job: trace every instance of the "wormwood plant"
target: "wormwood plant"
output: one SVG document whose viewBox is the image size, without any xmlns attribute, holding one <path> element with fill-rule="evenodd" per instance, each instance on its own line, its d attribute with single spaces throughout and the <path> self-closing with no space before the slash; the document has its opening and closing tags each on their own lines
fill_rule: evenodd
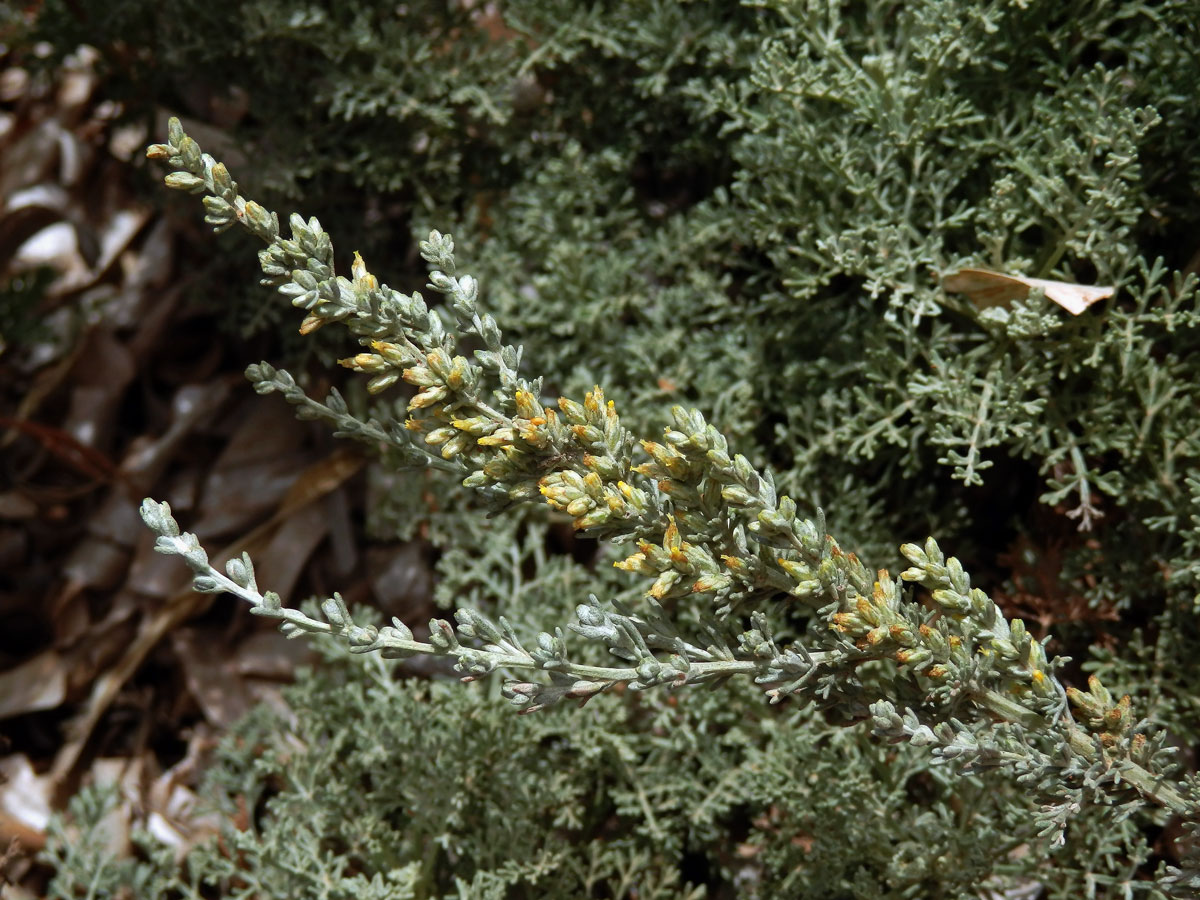
<svg viewBox="0 0 1200 900">
<path fill-rule="evenodd" d="M 635 605 L 590 598 L 567 626 L 523 636 L 508 620 L 461 607 L 454 624 L 435 618 L 424 641 L 397 619 L 381 627 L 358 620 L 337 594 L 320 603 L 320 616 L 282 606 L 277 594 L 259 591 L 248 555 L 229 562 L 224 573 L 213 568 L 193 535 L 181 532 L 167 505 L 148 499 L 141 509 L 161 552 L 180 555 L 194 571 L 197 591 L 232 593 L 249 603 L 254 614 L 279 619 L 286 634 L 334 634 L 354 653 L 378 652 L 384 659 L 445 655 L 468 682 L 502 669 L 504 696 L 523 713 L 624 688 L 638 693 L 703 684 L 727 691 L 731 680 L 748 675 L 773 703 L 789 699 L 819 707 L 832 722 L 867 722 L 877 739 L 918 748 L 960 773 L 997 769 L 1032 800 L 1023 837 L 1061 846 L 1076 821 L 1121 821 L 1154 804 L 1178 816 L 1194 831 L 1200 800 L 1195 781 L 1173 782 L 1166 735 L 1136 714 L 1129 697 L 1115 698 L 1094 675 L 1086 691 L 1060 683 L 1061 661 L 1049 657 L 1019 619 L 1009 619 L 934 539 L 900 548 L 911 565 L 896 578 L 884 569 L 874 572 L 827 533 L 822 515 L 809 519 L 696 411 L 677 407 L 660 440 L 639 439 L 623 426 L 614 402 L 597 387 L 583 399 L 543 403 L 540 382 L 520 375 L 521 349 L 505 343 L 496 321 L 479 310 L 477 280 L 457 273 L 452 239 L 435 231 L 419 247 L 430 268 L 429 288 L 444 298 L 451 325 L 417 293 L 404 294 L 380 283 L 356 254 L 349 279 L 335 273 L 332 243 L 317 221 L 292 215 L 286 237 L 275 214 L 242 196 L 229 174 L 172 120 L 168 140 L 147 152 L 172 166 L 168 186 L 204 195 L 208 221 L 219 230 L 239 224 L 268 244 L 259 256 L 265 279 L 305 312 L 302 333 L 342 322 L 365 348 L 341 364 L 369 376 L 368 390 L 376 395 L 403 381 L 417 390 L 390 415 L 356 416 L 336 391 L 323 403 L 307 397 L 289 374 L 262 363 L 246 370 L 257 391 L 282 393 L 302 417 L 325 419 L 342 435 L 388 446 L 403 466 L 447 468 L 496 509 L 537 501 L 569 516 L 577 532 L 628 546 L 615 567 L 645 580 L 644 597 Z M 1195 856 L 1182 869 L 1162 872 L 1157 889 L 1184 894 L 1200 885 Z M 470 358 L 457 351 L 468 342 L 478 344 Z M 922 587 L 921 603 L 904 584 Z"/>
<path fill-rule="evenodd" d="M 379 391 L 370 409 L 358 385 L 318 403 L 284 372 L 254 367 L 255 384 L 385 451 L 367 494 L 370 526 L 384 536 L 426 534 L 439 549 L 437 602 L 464 612 L 418 639 L 337 604 L 271 613 L 387 652 L 433 654 L 471 679 L 496 665 L 504 676 L 466 685 L 413 683 L 379 653 L 337 653 L 290 692 L 291 715 L 254 714 L 222 750 L 208 794 L 238 826 L 174 872 L 147 856 L 138 896 L 654 896 L 957 897 L 1025 887 L 1052 897 L 1158 895 L 1188 883 L 1150 881 L 1176 823 L 1194 819 L 1190 781 L 1164 778 L 1165 744 L 1189 747 L 1199 739 L 1196 598 L 1200 583 L 1200 344 L 1192 256 L 1200 155 L 1195 3 L 986 2 L 690 4 L 509 0 L 496 30 L 469 4 L 351 0 L 329 13 L 300 0 L 45 3 L 48 39 L 98 41 L 140 96 L 179 109 L 179 86 L 240 84 L 254 110 L 234 133 L 249 194 L 300 197 L 342 244 L 388 260 L 393 281 L 417 284 L 425 261 L 442 273 L 431 308 L 378 286 L 356 265 L 339 280 L 322 230 L 295 220 L 283 229 L 223 180 L 214 193 L 202 153 L 179 169 L 222 226 L 241 220 L 268 241 L 269 277 L 307 306 L 306 330 L 338 316 L 364 344 L 351 361 Z M 940 288 L 937 275 L 964 265 L 1117 287 L 1115 299 L 1073 318 L 1038 296 L 986 311 Z M 1009 616 L 1028 610 L 1032 642 L 930 546 L 909 563 L 917 582 L 877 576 L 846 552 L 890 566 L 897 543 L 933 533 L 962 560 Z M 506 337 L 477 309 L 473 283 L 451 269 L 447 239 L 404 243 L 436 227 L 453 233 Z M 259 601 L 247 564 L 203 577 Z M 80 844 L 59 879 L 95 890 Z M 582 524 L 574 555 L 547 550 L 573 520 Z M 1043 658 L 1048 627 L 1081 669 Z M 370 223 L 345 196 L 359 187 L 372 194 Z M 516 345 L 547 382 L 522 381 Z M 256 299 L 246 321 L 276 315 Z M 1107 686 L 1076 695 L 1091 673 Z M 79 800 L 81 828 L 99 807 Z"/>
</svg>

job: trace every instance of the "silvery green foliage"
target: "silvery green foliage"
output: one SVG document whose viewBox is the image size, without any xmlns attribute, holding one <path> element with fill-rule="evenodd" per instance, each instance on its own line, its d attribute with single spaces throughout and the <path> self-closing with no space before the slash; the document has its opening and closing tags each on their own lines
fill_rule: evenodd
<svg viewBox="0 0 1200 900">
<path fill-rule="evenodd" d="M 432 288 L 447 297 L 459 334 L 481 338 L 474 362 L 456 353 L 457 337 L 416 293 L 407 296 L 380 284 L 356 255 L 351 279 L 335 276 L 331 241 L 316 221 L 291 217 L 292 238 L 284 238 L 276 216 L 242 197 L 223 166 L 204 153 L 173 119 L 167 144 L 151 147 L 149 155 L 174 165 L 169 186 L 205 195 L 208 219 L 217 229 L 239 223 L 269 243 L 259 260 L 269 282 L 307 313 L 302 332 L 343 321 L 369 351 L 344 359 L 343 365 L 372 376 L 367 389 L 380 393 L 402 379 L 419 390 L 407 402 L 406 434 L 387 440 L 406 450 L 426 444 L 465 467 L 464 485 L 511 504 L 538 499 L 571 516 L 578 531 L 635 542 L 636 551 L 615 565 L 650 580 L 644 612 L 592 601 L 579 607 L 570 629 L 627 665 L 595 665 L 572 658 L 563 627 L 524 640 L 508 622 L 464 607 L 456 612 L 457 627 L 435 618 L 422 642 L 399 619 L 382 628 L 357 623 L 337 594 L 321 603 L 321 619 L 282 606 L 277 595 L 259 593 L 249 557 L 229 561 L 224 575 L 212 568 L 194 536 L 181 532 L 166 505 L 146 500 L 142 517 L 158 535 L 157 550 L 182 556 L 195 573 L 196 590 L 240 595 L 256 614 L 280 619 L 289 637 L 305 632 L 340 636 L 354 652 L 405 658 L 415 654 L 450 656 L 467 682 L 500 670 L 537 672 L 541 679 L 505 681 L 504 694 L 525 713 L 569 699 L 584 701 L 623 684 L 634 691 L 723 681 L 751 674 L 774 702 L 789 696 L 817 701 L 851 721 L 869 711 L 877 737 L 925 748 L 962 769 L 1005 766 L 1042 806 L 1032 821 L 1040 838 L 1062 845 L 1069 821 L 1092 804 L 1123 820 L 1149 801 L 1188 816 L 1194 802 L 1164 779 L 1172 754 L 1146 721 L 1134 720 L 1128 696 L 1117 701 L 1094 676 L 1089 691 L 1065 690 L 1054 675 L 1056 666 L 1019 620 L 1009 620 L 933 540 L 901 548 L 913 566 L 901 576 L 929 590 L 929 608 L 910 601 L 886 570 L 872 580 L 862 563 L 826 534 L 824 518 L 810 521 L 742 456 L 729 456 L 727 442 L 697 411 L 676 408 L 663 442 L 640 441 L 647 461 L 633 465 L 634 440 L 597 387 L 582 404 L 560 397 L 557 412 L 537 399 L 540 386 L 517 375 L 521 351 L 505 343 L 494 320 L 478 311 L 476 279 L 457 273 L 452 240 L 435 231 L 422 246 Z M 780 645 L 761 603 L 790 595 L 815 611 L 803 638 Z M 717 614 L 676 624 L 662 602 L 707 599 Z M 750 607 L 750 631 L 729 629 L 729 612 Z M 259 386 L 281 384 L 278 374 L 258 367 L 250 373 Z M 1083 716 L 1079 726 L 1068 710 L 1067 697 Z M 883 659 L 897 668 L 873 669 Z"/>
<path fill-rule="evenodd" d="M 45 896 L 51 900 L 75 900 L 80 897 L 116 896 L 125 891 L 129 896 L 154 898 L 180 895 L 175 892 L 183 886 L 175 867 L 174 851 L 144 831 L 134 830 L 130 837 L 138 856 L 119 856 L 113 846 L 114 822 L 103 821 L 118 803 L 118 789 L 111 785 L 102 787 L 91 785 L 82 789 L 70 800 L 66 816 L 56 815 L 51 818 L 46 829 L 46 843 L 42 859 L 55 865 L 56 875 Z M 194 892 L 184 896 L 198 896 Z"/>
<path fill-rule="evenodd" d="M 747 897 L 845 897 L 855 886 L 878 885 L 878 896 L 961 897 L 991 888 L 1041 884 L 1064 897 L 1079 876 L 1065 859 L 1141 852 L 1135 820 L 1111 821 L 1100 806 L 1085 807 L 1075 815 L 1067 848 L 1048 856 L 1030 818 L 1036 807 L 995 768 L 963 776 L 946 767 L 929 767 L 926 750 L 872 741 L 866 728 L 828 728 L 810 708 L 764 706 L 745 682 L 717 692 L 685 692 L 677 705 L 606 702 L 515 718 L 477 685 L 403 680 L 379 654 L 351 655 L 337 645 L 321 644 L 326 661 L 286 692 L 290 713 L 259 709 L 223 742 L 204 794 L 231 824 L 218 843 L 199 848 L 179 871 L 162 855 L 127 865 L 120 883 L 158 884 L 138 897 L 402 897 L 513 896 L 568 899 L 596 892 L 614 896 L 698 897 L 696 860 L 707 857 L 708 882 Z M 65 833 L 47 848 L 61 872 L 82 845 Z M 77 801 L 70 810 L 81 835 L 105 812 Z M 87 873 L 105 874 L 119 862 L 98 845 Z M 692 857 L 691 876 L 680 875 L 680 858 Z M 902 832 L 885 831 L 893 820 L 905 823 Z"/>
<path fill-rule="evenodd" d="M 932 531 L 987 566 L 1025 535 L 1037 540 L 1037 498 L 1092 531 L 1067 540 L 1069 577 L 1088 577 L 1091 604 L 1151 604 L 1167 633 L 1181 627 L 1154 560 L 1168 560 L 1172 573 L 1191 567 L 1176 527 L 1190 516 L 1184 472 L 1195 467 L 1194 383 L 1188 360 L 1196 352 L 1195 293 L 1156 257 L 1169 250 L 1176 269 L 1194 252 L 1185 238 L 1200 226 L 1192 189 L 1198 169 L 1196 19 L 1191 1 L 1105 4 L 934 2 L 685 7 L 671 2 L 596 10 L 554 0 L 506 2 L 502 35 L 471 4 L 348 2 L 335 15 L 292 0 L 257 0 L 237 9 L 198 2 L 100 4 L 84 18 L 50 0 L 41 16 L 49 39 L 144 47 L 153 69 L 121 52 L 115 70 L 139 75 L 131 95 L 192 82 L 240 85 L 254 94 L 254 123 L 235 132 L 257 185 L 299 197 L 350 245 L 420 268 L 408 221 L 452 230 L 489 287 L 488 306 L 562 393 L 579 396 L 594 384 L 621 385 L 633 430 L 648 434 L 679 400 L 694 403 L 757 464 L 772 463 L 787 491 L 810 516 L 822 505 L 847 544 L 888 559 L 898 535 Z M 938 290 L 936 274 L 965 262 L 1074 280 L 1120 283 L 1119 303 L 1074 320 L 1039 299 L 984 312 Z M 364 185 L 397 215 L 364 217 L 344 197 Z M 381 494 L 372 514 L 391 531 L 411 520 Z M 278 308 L 253 297 L 245 317 L 264 322 Z"/>
<path fill-rule="evenodd" d="M 1019 849 L 1032 834 L 1024 815 L 989 774 L 965 778 L 925 766 L 923 752 L 873 743 L 864 729 L 823 729 L 818 718 L 796 707 L 776 714 L 739 689 L 683 694 L 677 707 L 611 703 L 515 718 L 485 696 L 480 687 L 402 679 L 376 654 L 352 657 L 326 645 L 326 662 L 287 691 L 288 716 L 260 707 L 223 742 L 205 794 L 223 815 L 242 825 L 226 829 L 219 843 L 193 852 L 180 873 L 159 856 L 135 865 L 140 883 L 160 886 L 138 897 L 207 896 L 262 898 L 526 897 L 565 900 L 582 896 L 693 898 L 723 893 L 768 897 L 803 891 L 807 896 L 838 897 L 852 884 L 880 883 L 882 896 L 961 897 L 987 877 L 992 861 L 1016 853 L 1045 860 L 1036 848 Z M 883 839 L 862 826 L 864 808 L 884 822 L 900 816 L 910 824 L 899 840 Z M 105 809 L 76 801 L 71 812 L 81 830 L 98 821 Z M 993 843 L 982 848 L 975 832 L 952 826 L 965 807 Z M 62 861 L 79 848 L 55 836 L 46 856 Z M 913 783 L 929 804 L 919 817 L 911 816 Z M 117 861 L 100 853 L 94 872 L 103 873 Z M 851 854 L 839 834 L 861 839 Z"/>
<path fill-rule="evenodd" d="M 381 530 L 414 529 L 411 496 L 428 488 L 444 502 L 421 518 L 442 548 L 443 602 L 476 609 L 461 630 L 419 642 L 469 668 L 500 652 L 541 676 L 511 675 L 511 698 L 530 706 L 569 695 L 562 665 L 617 670 L 639 687 L 664 760 L 651 770 L 649 749 L 621 757 L 677 815 L 749 835 L 741 869 L 725 835 L 689 832 L 723 885 L 816 896 L 959 896 L 1030 879 L 1051 894 L 1149 892 L 1145 823 L 1160 820 L 1113 758 L 1159 773 L 1165 735 L 1196 742 L 1197 459 L 1196 288 L 1181 272 L 1196 225 L 1198 39 L 1193 4 L 912 3 L 586 6 L 537 0 L 504 4 L 512 41 L 482 39 L 462 6 L 348 4 L 343 18 L 270 0 L 205 36 L 212 5 L 177 11 L 168 47 L 187 80 L 205 69 L 243 71 L 283 124 L 265 140 L 243 133 L 262 182 L 323 189 L 353 180 L 381 193 L 398 189 L 418 223 L 453 230 L 486 288 L 485 304 L 555 392 L 578 398 L 598 383 L 623 404 L 619 423 L 585 408 L 571 423 L 586 434 L 549 433 L 555 449 L 461 489 L 462 472 L 487 456 L 452 420 L 422 433 L 400 428 L 405 403 L 385 394 L 377 407 L 306 399 L 285 372 L 253 366 L 251 379 L 349 435 L 386 444 L 395 462 L 448 468 L 439 480 L 372 496 Z M 820 506 L 845 547 L 886 563 L 898 542 L 933 532 L 986 573 L 1014 536 L 1067 541 L 1065 581 L 1095 608 L 1111 603 L 1144 627 L 1084 662 L 1101 680 L 1074 695 L 1079 729 L 1044 730 L 996 680 L 1044 672 L 1037 715 L 1066 722 L 1055 670 L 1027 665 L 1039 646 L 934 546 L 906 546 L 912 579 L 931 594 L 928 611 L 860 565 L 829 553 Z M 256 214 L 244 219 L 268 241 L 291 240 L 265 274 L 309 311 L 366 328 L 385 297 L 419 325 L 416 302 L 333 274 L 331 249 L 312 220 L 281 226 Z M 716 721 L 752 722 L 738 735 L 753 772 L 708 744 L 706 719 L 672 720 L 654 683 L 728 652 L 731 672 L 767 676 L 760 689 L 811 701 L 836 723 L 868 716 L 884 748 L 817 719 L 762 712 L 734 677 L 715 691 L 672 694 Z M 1040 297 L 984 312 L 939 288 L 936 275 L 963 263 L 1118 286 L 1117 299 L 1072 319 Z M 474 326 L 473 297 L 435 239 L 424 258 L 442 273 L 419 349 L 456 355 L 442 339 Z M 600 550 L 603 575 L 544 552 L 555 513 L 523 501 L 542 495 L 594 533 L 648 542 Z M 671 421 L 633 500 L 604 490 L 643 461 L 625 435 L 656 436 Z M 335 623 L 312 611 L 302 621 L 370 647 L 381 633 L 331 600 Z M 190 157 L 218 225 L 231 224 L 225 175 Z M 510 420 L 545 418 L 537 389 L 524 412 L 514 392 L 473 398 Z M 397 368 L 369 345 L 355 365 L 384 389 Z M 502 355 L 483 375 L 499 384 L 504 355 L 478 332 L 467 346 Z M 612 688 L 576 716 L 624 708 Z M 683 764 L 689 747 L 713 751 L 698 771 Z M 281 71 L 272 41 L 287 47 L 297 66 Z M 1094 634 L 1060 629 L 1074 653 Z M 1163 783 L 1171 808 L 1193 788 Z M 516 102 L 520 86 L 544 92 L 539 103 Z M 910 773 L 891 781 L 885 749 Z M 488 521 L 472 501 L 509 510 Z M 343 236 L 363 230 L 353 219 L 330 229 Z M 609 720 L 618 735 L 650 726 Z M 717 521 L 720 541 L 695 540 Z M 476 408 L 474 429 L 497 423 Z"/>
</svg>

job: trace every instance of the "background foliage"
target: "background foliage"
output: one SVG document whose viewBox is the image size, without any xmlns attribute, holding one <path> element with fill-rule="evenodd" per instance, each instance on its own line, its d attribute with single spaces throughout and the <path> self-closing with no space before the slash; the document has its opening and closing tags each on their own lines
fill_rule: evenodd
<svg viewBox="0 0 1200 900">
<path fill-rule="evenodd" d="M 160 107 L 213 124 L 243 160 L 212 146 L 256 196 L 319 218 L 343 250 L 359 249 L 392 284 L 416 286 L 425 276 L 412 239 L 433 227 L 453 233 L 488 307 L 551 390 L 574 395 L 603 383 L 637 432 L 657 433 L 675 402 L 697 407 L 810 511 L 820 505 L 843 545 L 877 565 L 895 565 L 897 544 L 933 533 L 1010 607 L 1142 708 L 1185 749 L 1196 745 L 1200 442 L 1195 236 L 1200 232 L 1200 61 L 1196 3 L 886 2 L 775 4 L 510 2 L 498 8 L 433 2 L 316 4 L 282 0 L 229 4 L 46 2 L 36 25 L 64 54 L 83 41 L 98 46 L 129 117 L 161 122 Z M 831 728 L 816 711 L 766 708 L 753 690 L 601 698 L 584 709 L 515 719 L 483 688 L 394 680 L 378 664 L 337 659 L 295 686 L 286 718 L 259 711 L 228 740 L 212 771 L 212 797 L 241 828 L 188 858 L 179 882 L 169 861 L 150 854 L 136 871 L 164 895 L 208 879 L 229 896 L 690 896 L 973 896 L 989 885 L 1040 884 L 1046 897 L 1147 891 L 1155 860 L 1173 855 L 1156 821 L 1077 821 L 1053 855 L 1033 841 L 1026 798 L 1002 773 L 951 779 L 916 751 L 876 746 L 862 729 Z M 485 519 L 453 480 L 378 473 L 366 499 L 375 535 L 421 535 L 438 548 L 439 602 L 488 608 L 532 629 L 562 620 L 589 592 L 636 601 L 636 590 L 608 565 L 617 552 L 574 539 L 541 508 Z M 984 311 L 940 288 L 937 275 L 963 264 L 1119 288 L 1115 298 L 1074 319 L 1040 297 Z M 222 318 L 242 332 L 279 327 L 286 309 L 257 287 L 252 249 L 230 234 L 196 293 L 221 283 Z M 61 897 L 87 881 L 66 840 L 52 846 Z M 85 794 L 74 809 L 84 819 L 103 805 Z"/>
</svg>

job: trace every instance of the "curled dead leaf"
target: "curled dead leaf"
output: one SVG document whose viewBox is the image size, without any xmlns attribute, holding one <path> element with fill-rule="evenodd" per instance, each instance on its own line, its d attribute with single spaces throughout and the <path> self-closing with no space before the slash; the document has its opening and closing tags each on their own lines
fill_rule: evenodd
<svg viewBox="0 0 1200 900">
<path fill-rule="evenodd" d="M 983 269 L 967 268 L 944 276 L 942 282 L 944 289 L 950 292 L 965 294 L 980 307 L 985 307 L 1010 304 L 1013 300 L 1024 299 L 1034 287 L 1041 289 L 1047 298 L 1056 303 L 1074 315 L 1079 315 L 1095 302 L 1112 296 L 1115 289 L 1110 286 L 1095 286 L 1010 275 Z"/>
</svg>

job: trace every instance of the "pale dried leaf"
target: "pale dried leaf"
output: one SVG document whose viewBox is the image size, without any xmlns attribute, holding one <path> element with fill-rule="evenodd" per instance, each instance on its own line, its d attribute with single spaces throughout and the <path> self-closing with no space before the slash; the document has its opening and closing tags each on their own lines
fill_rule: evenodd
<svg viewBox="0 0 1200 900">
<path fill-rule="evenodd" d="M 0 759 L 0 835 L 5 841 L 16 836 L 28 848 L 40 850 L 44 842 L 44 831 L 52 813 L 50 779 L 36 774 L 28 758 L 22 753 Z"/>
<path fill-rule="evenodd" d="M 0 719 L 31 712 L 56 708 L 66 696 L 69 662 L 54 650 L 47 650 L 0 674 Z"/>
<path fill-rule="evenodd" d="M 967 268 L 943 277 L 942 284 L 946 291 L 965 294 L 980 307 L 1006 305 L 1015 300 L 1026 298 L 1032 289 L 1041 289 L 1046 297 L 1074 315 L 1079 315 L 1095 302 L 1112 296 L 1115 290 L 1112 286 L 1095 286 L 1010 275 L 983 269 Z"/>
</svg>

